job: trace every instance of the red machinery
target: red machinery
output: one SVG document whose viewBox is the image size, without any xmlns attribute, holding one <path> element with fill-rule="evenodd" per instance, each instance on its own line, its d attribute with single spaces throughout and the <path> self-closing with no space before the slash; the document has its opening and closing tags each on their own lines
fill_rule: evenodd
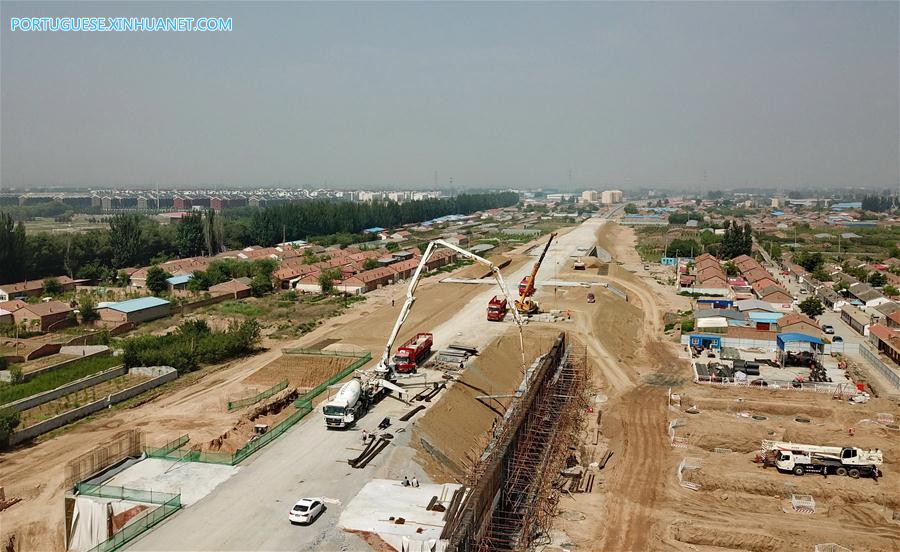
<svg viewBox="0 0 900 552">
<path fill-rule="evenodd" d="M 397 349 L 393 359 L 395 372 L 404 373 L 415 372 L 417 365 L 430 354 L 433 341 L 433 333 L 418 333 L 412 338 Z"/>
<path fill-rule="evenodd" d="M 495 296 L 489 301 L 487 308 L 487 321 L 503 321 L 506 315 L 507 309 L 507 299 Z"/>
<path fill-rule="evenodd" d="M 529 285 L 529 276 L 525 276 L 519 283 L 518 292 L 521 297 L 524 293 L 526 297 L 534 294 L 535 289 L 533 286 L 529 288 L 528 283 Z"/>
</svg>

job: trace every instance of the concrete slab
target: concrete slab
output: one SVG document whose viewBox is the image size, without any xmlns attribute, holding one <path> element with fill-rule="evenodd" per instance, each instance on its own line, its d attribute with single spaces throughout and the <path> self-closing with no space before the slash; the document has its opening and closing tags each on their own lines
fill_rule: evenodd
<svg viewBox="0 0 900 552">
<path fill-rule="evenodd" d="M 422 484 L 418 487 L 404 487 L 399 480 L 375 479 L 365 485 L 347 506 L 340 516 L 339 525 L 343 529 L 375 533 L 395 549 L 401 550 L 404 536 L 413 541 L 425 541 L 438 539 L 443 528 L 443 512 L 426 511 L 426 507 L 434 496 L 445 499 L 441 502 L 446 508 L 454 492 L 462 485 L 452 484 Z M 389 520 L 390 517 L 403 518 L 406 523 L 398 524 Z"/>
<path fill-rule="evenodd" d="M 189 462 L 177 462 L 163 459 L 147 458 L 119 473 L 103 484 L 119 486 L 135 489 L 158 491 L 172 493 L 181 493 L 181 501 L 184 506 L 190 506 L 211 493 L 215 488 L 238 472 L 241 468 L 229 466 Z"/>
</svg>

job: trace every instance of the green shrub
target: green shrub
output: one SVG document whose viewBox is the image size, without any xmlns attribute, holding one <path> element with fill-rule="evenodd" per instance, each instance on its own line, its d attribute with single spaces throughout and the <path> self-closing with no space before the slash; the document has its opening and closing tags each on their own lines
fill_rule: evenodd
<svg viewBox="0 0 900 552">
<path fill-rule="evenodd" d="M 180 373 L 190 372 L 197 369 L 201 363 L 216 363 L 252 352 L 259 342 L 261 329 L 259 323 L 253 319 L 240 322 L 232 322 L 226 331 L 211 330 L 204 320 L 186 321 L 179 326 L 175 332 L 162 336 L 145 335 L 129 339 L 124 344 L 123 361 L 127 367 L 161 365 L 174 367 Z"/>
<path fill-rule="evenodd" d="M 20 417 L 19 412 L 9 409 L 0 410 L 0 448 L 6 448 L 8 445 L 10 436 L 13 432 L 20 422 Z"/>
</svg>

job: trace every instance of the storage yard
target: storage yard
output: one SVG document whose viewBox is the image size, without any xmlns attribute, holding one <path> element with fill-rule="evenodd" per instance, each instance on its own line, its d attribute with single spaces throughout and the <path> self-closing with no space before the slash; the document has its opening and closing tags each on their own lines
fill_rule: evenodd
<svg viewBox="0 0 900 552">
<path fill-rule="evenodd" d="M 541 547 L 546 550 L 813 550 L 816 544 L 837 543 L 853 551 L 894 549 L 899 540 L 900 436 L 896 404 L 883 396 L 852 400 L 859 393 L 835 358 L 826 358 L 829 390 L 791 386 L 801 368 L 776 368 L 771 353 L 748 350 L 690 354 L 666 328 L 667 314 L 690 310 L 690 302 L 643 271 L 631 229 L 596 217 L 558 232 L 536 277 L 534 297 L 542 311 L 519 329 L 512 311 L 489 321 L 486 308 L 498 291 L 490 271 L 467 267 L 452 274 L 423 280 L 392 350 L 409 349 L 403 374 L 391 381 L 406 393 L 373 398 L 346 429 L 328 429 L 323 407 L 344 400 L 343 386 L 356 370 L 374 370 L 406 296 L 406 284 L 386 286 L 295 342 L 271 342 L 264 353 L 187 376 L 177 387 L 139 405 L 82 422 L 53 439 L 3 455 L 5 496 L 23 499 L 3 512 L 5 527 L 15 527 L 19 549 L 64 549 L 64 495 L 74 481 L 59 466 L 110 441 L 123 430 L 139 430 L 148 457 L 95 477 L 79 496 L 83 500 L 109 500 L 99 488 L 169 492 L 157 497 L 119 497 L 137 522 L 157 526 L 128 538 L 133 550 L 309 549 L 356 550 L 431 549 L 439 539 L 459 550 Z M 763 441 L 878 449 L 884 457 L 877 477 L 782 473 L 765 455 Z M 507 253 L 502 275 L 511 291 L 527 276 L 548 240 L 546 235 Z M 322 500 L 325 512 L 309 527 L 292 527 L 286 519 L 289 506 L 304 495 Z M 758 377 L 770 380 L 770 385 L 738 385 L 733 382 L 742 362 L 761 364 Z M 710 363 L 729 367 L 728 381 L 710 378 Z M 595 245 L 611 258 L 581 257 Z M 514 497 L 528 497 L 523 511 L 513 506 Z M 363 400 L 365 386 L 348 400 Z"/>
</svg>

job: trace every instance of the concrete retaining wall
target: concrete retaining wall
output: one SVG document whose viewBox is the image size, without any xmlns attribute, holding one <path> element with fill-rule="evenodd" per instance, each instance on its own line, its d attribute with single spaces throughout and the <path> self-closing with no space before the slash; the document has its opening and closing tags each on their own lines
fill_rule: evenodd
<svg viewBox="0 0 900 552">
<path fill-rule="evenodd" d="M 37 436 L 63 426 L 76 420 L 142 393 L 169 381 L 174 380 L 177 376 L 177 371 L 170 367 L 157 367 L 168 369 L 163 375 L 111 395 L 105 398 L 66 412 L 19 431 L 14 432 L 10 437 L 10 446 L 32 439 Z"/>
<path fill-rule="evenodd" d="M 81 360 L 95 356 L 102 356 L 110 354 L 108 346 L 98 346 L 89 348 L 93 351 L 73 359 L 66 360 L 59 363 L 36 370 L 25 373 L 23 373 L 22 382 L 26 382 L 37 376 L 51 372 L 70 365 Z M 65 354 L 81 354 L 82 347 L 61 347 L 57 352 Z M 11 382 L 11 377 L 8 370 L 0 371 L 0 381 Z M 73 351 L 77 351 L 66 353 L 66 350 Z"/>
<path fill-rule="evenodd" d="M 90 387 L 119 376 L 125 375 L 129 371 L 123 366 L 118 366 L 105 371 L 82 378 L 54 389 L 27 397 L 2 406 L 5 408 L 11 408 L 16 411 L 23 411 L 56 399 L 65 395 L 85 388 Z"/>
</svg>

